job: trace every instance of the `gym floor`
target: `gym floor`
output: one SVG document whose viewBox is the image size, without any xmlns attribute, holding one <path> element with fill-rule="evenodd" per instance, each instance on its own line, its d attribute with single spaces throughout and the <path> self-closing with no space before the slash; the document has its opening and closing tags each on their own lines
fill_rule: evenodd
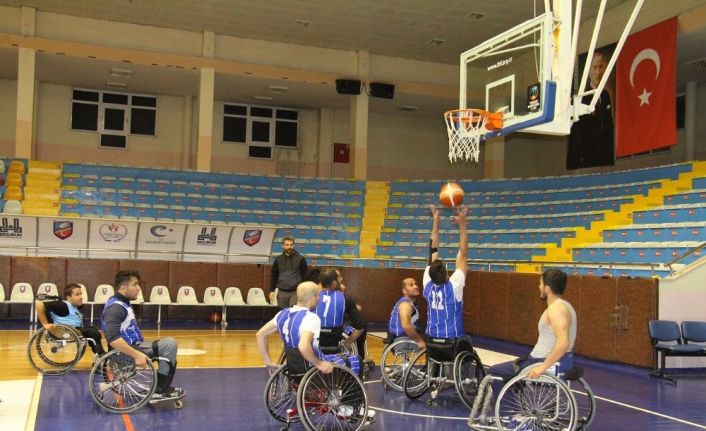
<svg viewBox="0 0 706 431">
<path fill-rule="evenodd" d="M 187 390 L 183 409 L 176 410 L 167 404 L 156 407 L 147 406 L 136 412 L 122 415 L 103 412 L 92 400 L 87 386 L 91 355 L 86 355 L 75 369 L 61 376 L 38 376 L 27 362 L 25 351 L 30 332 L 25 325 L 5 321 L 0 323 L 0 361 L 3 365 L 0 376 L 0 430 L 24 430 L 89 429 L 99 423 L 102 430 L 279 430 L 283 425 L 270 417 L 263 404 L 263 392 L 268 375 L 261 363 L 254 336 L 256 323 L 232 325 L 226 330 L 198 322 L 184 322 L 162 325 L 162 330 L 145 330 L 145 337 L 151 339 L 167 335 L 176 337 L 180 347 L 179 368 L 174 382 Z M 676 384 L 649 376 L 649 370 L 578 358 L 576 363 L 585 369 L 584 375 L 597 397 L 597 413 L 591 430 L 706 430 L 706 412 L 702 395 L 706 390 L 706 380 L 690 377 L 680 378 Z M 445 431 L 467 430 L 468 411 L 457 398 L 452 388 L 442 392 L 434 406 L 427 405 L 428 394 L 417 400 L 409 400 L 403 394 L 384 390 L 377 366 L 365 384 L 370 407 L 377 410 L 376 421 L 369 429 L 410 431 L 441 428 Z M 504 354 L 513 355 L 527 354 L 528 348 L 488 339 L 474 338 L 483 360 L 489 364 L 507 358 Z M 383 345 L 379 338 L 372 335 L 367 338 L 370 354 L 378 364 Z M 270 339 L 270 350 L 274 357 L 280 350 L 278 340 L 273 335 Z M 291 430 L 303 429 L 302 425 L 292 425 Z M 23 325 L 25 329 L 10 329 Z"/>
</svg>

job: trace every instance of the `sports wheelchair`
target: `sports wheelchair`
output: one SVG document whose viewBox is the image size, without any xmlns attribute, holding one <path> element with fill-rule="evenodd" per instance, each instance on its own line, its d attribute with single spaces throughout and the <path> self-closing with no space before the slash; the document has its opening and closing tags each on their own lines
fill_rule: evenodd
<svg viewBox="0 0 706 431">
<path fill-rule="evenodd" d="M 576 366 L 558 374 L 548 372 L 535 379 L 527 379 L 527 373 L 533 366 L 528 366 L 518 374 L 508 380 L 498 376 L 488 375 L 482 381 L 469 418 L 468 425 L 472 430 L 511 430 L 520 431 L 539 430 L 584 431 L 589 427 L 595 415 L 595 400 L 591 388 L 583 378 L 583 370 Z M 493 410 L 488 409 L 493 398 L 492 382 L 499 380 L 507 380 L 498 393 Z"/>
<path fill-rule="evenodd" d="M 152 399 L 157 387 L 157 370 L 153 362 L 165 361 L 170 362 L 166 357 L 153 357 L 151 361 L 147 361 L 145 368 L 137 368 L 132 358 L 116 350 L 112 350 L 101 357 L 92 367 L 89 378 L 89 392 L 96 403 L 103 409 L 112 413 L 125 413 L 135 411 L 148 403 L 152 404 L 172 402 L 174 407 L 178 409 L 182 408 L 184 393 L 177 397 L 163 398 L 156 400 Z"/>
<path fill-rule="evenodd" d="M 45 375 L 61 375 L 75 367 L 82 357 L 86 349 L 87 344 L 93 344 L 94 340 L 84 338 L 76 329 L 65 325 L 56 324 L 50 332 L 43 328 L 38 329 L 31 337 L 27 346 L 27 356 L 31 366 L 39 372 Z"/>
<path fill-rule="evenodd" d="M 286 348 L 286 363 L 280 366 L 269 378 L 265 388 L 264 397 L 265 406 L 273 418 L 284 423 L 283 430 L 287 430 L 292 423 L 302 423 L 308 431 L 345 430 L 360 430 L 369 426 L 368 413 L 368 403 L 362 380 L 351 369 L 336 364 L 331 374 L 325 374 L 313 367 L 308 369 L 305 360 L 296 349 Z"/>
<path fill-rule="evenodd" d="M 480 359 L 468 341 L 463 339 L 457 340 L 450 339 L 428 338 L 427 343 L 427 348 L 418 352 L 410 362 L 404 373 L 402 386 L 405 394 L 408 398 L 414 399 L 419 398 L 431 388 L 431 396 L 427 403 L 432 406 L 440 392 L 453 385 L 457 394 L 465 406 L 470 409 L 477 394 L 478 385 L 486 374 Z"/>
<path fill-rule="evenodd" d="M 403 384 L 404 374 L 410 364 L 413 357 L 420 351 L 415 341 L 408 337 L 402 336 L 395 339 L 385 347 L 382 353 L 380 362 L 384 388 L 389 388 L 399 392 L 404 391 Z"/>
</svg>

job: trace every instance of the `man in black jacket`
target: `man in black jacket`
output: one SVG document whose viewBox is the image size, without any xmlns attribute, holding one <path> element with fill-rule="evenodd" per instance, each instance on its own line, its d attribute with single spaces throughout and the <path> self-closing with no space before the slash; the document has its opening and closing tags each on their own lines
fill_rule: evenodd
<svg viewBox="0 0 706 431">
<path fill-rule="evenodd" d="M 307 271 L 307 263 L 305 258 L 294 249 L 294 239 L 290 237 L 284 237 L 282 242 L 283 246 L 283 253 L 277 256 L 274 261 L 271 272 L 271 281 L 270 285 L 271 289 L 278 289 L 277 304 L 279 308 L 287 308 L 297 304 L 296 287 L 302 282 Z"/>
</svg>

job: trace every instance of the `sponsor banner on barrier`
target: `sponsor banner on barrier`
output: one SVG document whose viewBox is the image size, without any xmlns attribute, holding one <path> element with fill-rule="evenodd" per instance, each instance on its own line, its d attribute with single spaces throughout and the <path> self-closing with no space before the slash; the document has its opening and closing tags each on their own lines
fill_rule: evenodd
<svg viewBox="0 0 706 431">
<path fill-rule="evenodd" d="M 152 222 L 148 223 L 142 222 L 139 228 L 138 251 L 170 251 L 177 252 L 181 251 L 184 238 L 184 234 L 186 229 L 186 225 L 166 223 Z"/>
<path fill-rule="evenodd" d="M 16 215 L 4 214 L 0 214 L 0 243 L 4 246 L 35 246 L 37 231 L 35 218 Z"/>
<path fill-rule="evenodd" d="M 135 250 L 138 222 L 117 220 L 92 220 L 90 225 L 89 248 L 117 250 Z"/>
<path fill-rule="evenodd" d="M 38 225 L 39 232 L 38 239 L 38 246 L 43 247 L 75 248 L 79 249 L 87 247 L 89 220 L 81 219 L 43 218 L 38 218 Z"/>
<path fill-rule="evenodd" d="M 186 231 L 184 245 L 183 249 L 185 253 L 210 253 L 223 254 L 227 253 L 229 240 L 232 228 L 228 226 L 200 225 L 188 225 Z"/>
<path fill-rule="evenodd" d="M 269 257 L 276 230 L 272 228 L 252 227 L 235 227 L 231 235 L 230 246 L 228 252 L 231 254 L 240 254 L 246 256 L 265 256 Z"/>
</svg>

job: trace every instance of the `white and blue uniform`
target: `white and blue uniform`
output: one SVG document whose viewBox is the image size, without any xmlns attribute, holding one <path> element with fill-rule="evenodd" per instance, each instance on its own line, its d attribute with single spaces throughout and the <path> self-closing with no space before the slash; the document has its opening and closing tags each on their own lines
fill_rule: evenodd
<svg viewBox="0 0 706 431">
<path fill-rule="evenodd" d="M 399 299 L 393 308 L 389 318 L 388 325 L 388 332 L 392 337 L 396 337 L 405 336 L 405 333 L 403 329 L 399 314 L 399 307 L 403 302 L 407 302 L 412 305 L 411 324 L 416 327 L 416 324 L 418 320 L 418 310 L 416 306 L 410 299 L 405 296 Z"/>
<path fill-rule="evenodd" d="M 319 300 L 316 309 L 316 314 L 321 320 L 321 326 L 324 328 L 336 328 L 343 327 L 345 313 L 346 309 L 345 298 L 343 292 L 339 291 L 331 291 L 324 289 L 322 289 L 319 294 Z"/>
<path fill-rule="evenodd" d="M 136 321 L 134 312 L 130 304 L 124 302 L 113 296 L 107 302 L 104 309 L 103 314 L 104 315 L 109 308 L 115 304 L 122 307 L 126 310 L 127 314 L 120 324 L 120 337 L 131 346 L 133 346 L 144 341 L 144 339 L 138 326 Z M 108 333 L 104 318 L 102 315 L 102 324 L 104 332 Z M 109 337 L 109 342 L 112 341 Z"/>
<path fill-rule="evenodd" d="M 428 317 L 427 321 L 426 334 L 433 338 L 440 338 L 451 339 L 465 336 L 463 324 L 463 291 L 465 283 L 465 273 L 457 268 L 447 282 L 441 285 L 435 285 L 431 280 L 429 273 L 429 266 L 427 266 L 424 273 L 423 280 L 423 295 L 427 302 L 428 306 Z"/>
<path fill-rule="evenodd" d="M 285 346 L 289 347 L 293 349 L 298 349 L 302 331 L 307 331 L 313 333 L 313 347 L 317 356 L 321 357 L 318 347 L 318 342 L 320 331 L 321 322 L 317 315 L 305 308 L 296 305 L 290 308 L 281 310 L 275 317 L 274 321 Z"/>
<path fill-rule="evenodd" d="M 68 309 L 68 314 L 65 316 L 61 316 L 51 311 L 48 313 L 51 320 L 54 324 L 59 324 L 77 328 L 82 326 L 83 320 L 83 316 L 79 309 L 68 301 L 61 301 L 65 303 Z"/>
<path fill-rule="evenodd" d="M 299 343 L 301 339 L 301 335 L 303 331 L 311 332 L 313 335 L 312 347 L 317 357 L 322 360 L 349 367 L 356 374 L 360 374 L 360 362 L 357 356 L 349 356 L 334 354 L 325 355 L 320 350 L 318 344 L 321 328 L 321 320 L 316 314 L 301 306 L 295 305 L 290 308 L 281 310 L 273 319 L 279 333 L 286 347 L 292 349 L 298 350 Z"/>
</svg>

